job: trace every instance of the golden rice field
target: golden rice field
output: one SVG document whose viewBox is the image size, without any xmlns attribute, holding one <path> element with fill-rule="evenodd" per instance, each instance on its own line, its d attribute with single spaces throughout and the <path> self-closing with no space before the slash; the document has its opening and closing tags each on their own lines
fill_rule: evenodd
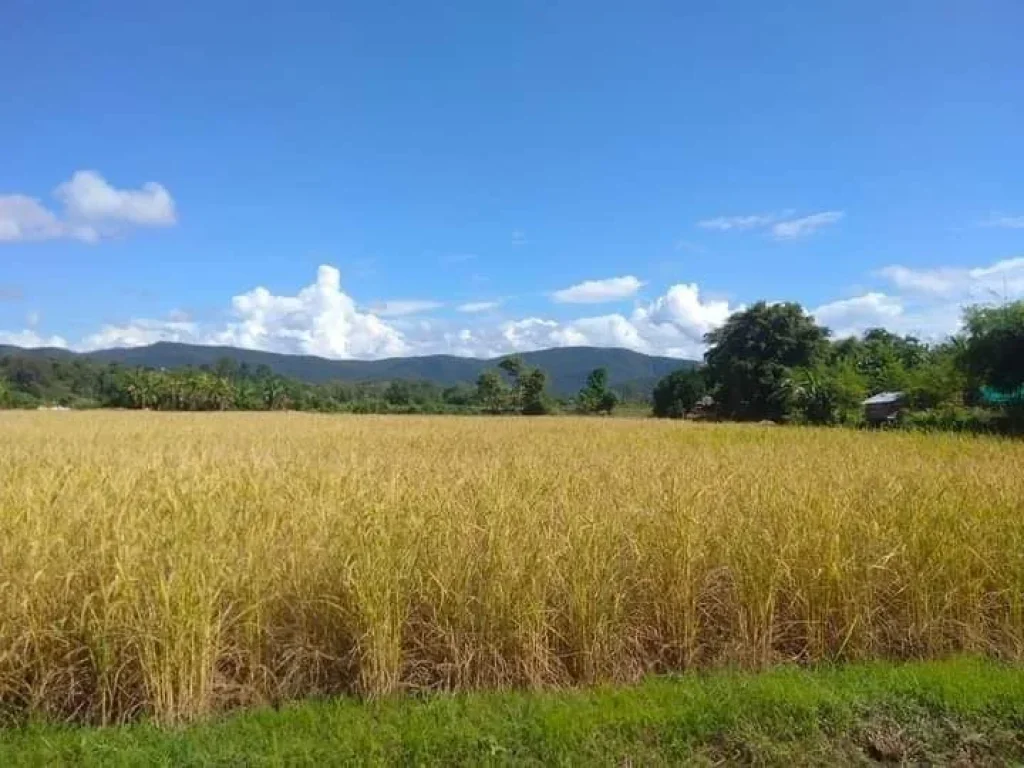
<svg viewBox="0 0 1024 768">
<path fill-rule="evenodd" d="M 403 690 L 556 686 L 635 679 L 648 673 L 717 665 L 937 656 L 968 649 L 1019 661 L 1024 655 L 1024 444 L 991 439 L 590 418 L 374 417 L 285 414 L 35 413 L 0 413 L 0 707 L 6 715 L 112 722 L 147 715 L 169 723 L 231 707 L 337 692 L 377 695 Z"/>
</svg>

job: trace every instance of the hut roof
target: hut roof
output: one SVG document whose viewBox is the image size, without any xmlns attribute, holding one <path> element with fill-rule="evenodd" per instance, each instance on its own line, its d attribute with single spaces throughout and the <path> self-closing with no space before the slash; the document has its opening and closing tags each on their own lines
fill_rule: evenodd
<svg viewBox="0 0 1024 768">
<path fill-rule="evenodd" d="M 899 391 L 882 392 L 872 396 L 862 401 L 862 405 L 875 405 L 894 404 L 903 400 L 905 396 L 903 392 Z"/>
</svg>

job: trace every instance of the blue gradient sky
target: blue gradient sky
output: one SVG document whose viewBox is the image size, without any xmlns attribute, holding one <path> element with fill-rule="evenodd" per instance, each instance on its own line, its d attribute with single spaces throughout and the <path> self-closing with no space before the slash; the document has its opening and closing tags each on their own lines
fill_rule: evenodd
<svg viewBox="0 0 1024 768">
<path fill-rule="evenodd" d="M 1019 51 L 1024 5 L 1011 1 L 714 3 L 482 2 L 94 3 L 8 1 L 0 31 L 0 342 L 94 348 L 168 339 L 350 357 L 447 352 L 478 355 L 565 344 L 614 345 L 676 355 L 700 354 L 700 337 L 736 308 L 760 298 L 801 300 L 839 334 L 881 324 L 934 339 L 953 331 L 963 304 L 1024 296 L 1024 58 Z"/>
</svg>

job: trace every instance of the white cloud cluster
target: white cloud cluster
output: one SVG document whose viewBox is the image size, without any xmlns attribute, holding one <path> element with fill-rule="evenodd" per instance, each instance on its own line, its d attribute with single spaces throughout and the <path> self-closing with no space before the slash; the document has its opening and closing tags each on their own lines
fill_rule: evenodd
<svg viewBox="0 0 1024 768">
<path fill-rule="evenodd" d="M 1024 294 L 1024 257 L 998 261 L 990 266 L 973 268 L 941 267 L 937 268 L 915 269 L 899 265 L 892 265 L 879 270 L 879 275 L 887 279 L 897 287 L 910 293 L 927 296 L 980 302 L 996 300 L 1011 300 Z"/>
<path fill-rule="evenodd" d="M 62 207 L 61 214 L 53 212 L 35 198 L 19 194 L 0 195 L 0 242 L 14 242 L 71 239 L 92 243 L 104 238 L 122 234 L 126 227 L 168 226 L 177 222 L 175 203 L 166 188 L 155 182 L 145 182 L 140 189 L 115 189 L 96 171 L 82 170 L 74 173 L 71 179 L 58 185 L 53 194 Z"/>
<path fill-rule="evenodd" d="M 735 216 L 720 216 L 696 222 L 698 227 L 722 232 L 736 230 L 768 229 L 774 238 L 780 240 L 791 240 L 807 236 L 824 227 L 839 222 L 845 215 L 843 211 L 825 211 L 796 218 L 792 218 L 795 211 L 791 209 L 786 211 Z"/>
<path fill-rule="evenodd" d="M 817 322 L 831 329 L 836 337 L 843 337 L 858 335 L 868 328 L 877 327 L 886 327 L 892 329 L 903 321 L 904 305 L 900 298 L 877 292 L 873 292 L 824 304 L 811 311 Z"/>
<path fill-rule="evenodd" d="M 670 286 L 665 294 L 625 315 L 617 313 L 577 318 L 566 322 L 539 317 L 481 323 L 467 329 L 453 319 L 415 319 L 389 324 L 378 313 L 360 311 L 353 299 L 341 290 L 339 270 L 329 265 L 320 266 L 316 282 L 292 296 L 274 294 L 262 286 L 233 298 L 229 320 L 220 324 L 201 324 L 178 312 L 166 319 L 138 319 L 122 324 L 109 324 L 72 346 L 82 350 L 146 345 L 160 341 L 226 345 L 280 352 L 310 354 L 333 358 L 373 358 L 412 354 L 445 353 L 486 357 L 517 351 L 566 346 L 612 346 L 680 357 L 701 355 L 703 334 L 722 323 L 735 308 L 724 301 L 704 299 L 695 283 Z M 43 342 L 32 330 L 6 335 L 22 346 L 35 346 Z M 478 313 L 497 308 L 499 302 L 475 302 L 455 307 L 463 312 Z"/>
<path fill-rule="evenodd" d="M 42 347 L 55 348 L 65 348 L 69 346 L 67 340 L 60 336 L 43 336 L 30 329 L 18 331 L 0 331 L 0 345 L 11 345 L 26 348 L 38 348 Z"/>
<path fill-rule="evenodd" d="M 211 340 L 204 339 L 197 324 L 176 319 L 172 316 L 169 320 L 149 319 L 137 319 L 122 325 L 105 325 L 98 331 L 86 337 L 75 347 L 83 351 L 88 351 L 118 347 L 133 347 L 147 345 L 162 341 L 184 343 L 215 343 Z"/>
<path fill-rule="evenodd" d="M 896 332 L 913 334 L 930 341 L 939 341 L 960 329 L 963 310 L 968 305 L 999 303 L 1024 298 L 1024 257 L 1003 260 L 987 266 L 971 268 L 959 267 L 913 268 L 902 265 L 889 265 L 876 273 L 896 289 L 897 293 L 872 292 L 822 305 L 812 312 L 820 322 L 831 327 L 838 337 L 858 334 L 871 327 L 885 327 Z"/>
<path fill-rule="evenodd" d="M 231 320 L 219 327 L 207 327 L 192 321 L 178 319 L 162 320 L 139 319 L 123 325 L 109 325 L 83 340 L 78 346 L 85 350 L 116 346 L 136 346 L 165 341 L 226 345 L 277 352 L 307 354 L 333 358 L 369 358 L 401 355 L 410 351 L 401 332 L 372 313 L 358 311 L 354 300 L 341 290 L 339 270 L 324 264 L 318 270 L 316 282 L 302 289 L 294 296 L 278 296 L 262 286 L 232 298 Z"/>
<path fill-rule="evenodd" d="M 633 275 L 624 276 L 597 280 L 590 280 L 556 291 L 552 295 L 553 300 L 560 303 L 600 303 L 626 299 L 634 296 L 644 284 Z"/>
<path fill-rule="evenodd" d="M 703 335 L 723 323 L 730 313 L 738 309 L 727 302 L 702 298 L 696 284 L 677 284 L 669 288 L 665 294 L 646 304 L 637 307 L 628 315 L 617 313 L 579 318 L 563 322 L 540 317 L 529 317 L 471 329 L 457 329 L 418 344 L 421 349 L 469 356 L 488 357 L 515 351 L 520 352 L 553 347 L 583 346 L 622 347 L 648 353 L 680 357 L 699 357 L 703 352 Z"/>
<path fill-rule="evenodd" d="M 234 297 L 227 320 L 219 323 L 200 323 L 181 312 L 172 313 L 166 320 L 140 319 L 118 325 L 107 325 L 72 346 L 84 350 L 170 341 L 237 346 L 278 352 L 311 354 L 332 358 L 374 358 L 415 354 L 445 353 L 481 357 L 552 347 L 579 346 L 623 347 L 653 354 L 692 358 L 702 355 L 704 334 L 720 326 L 739 306 L 703 294 L 696 283 L 675 284 L 653 300 L 640 303 L 627 313 L 611 313 L 560 320 L 539 316 L 502 320 L 499 315 L 483 315 L 470 324 L 455 314 L 445 317 L 403 317 L 411 312 L 395 312 L 396 320 L 384 320 L 379 313 L 364 311 L 342 289 L 338 269 L 325 264 L 318 269 L 316 281 L 293 295 L 277 295 L 262 286 Z M 988 266 L 917 269 L 893 264 L 876 273 L 891 287 L 825 303 L 809 311 L 840 338 L 879 326 L 935 342 L 958 330 L 964 305 L 1024 298 L 1024 261 L 1023 257 L 1000 261 Z M 0 332 L 0 343 L 22 346 L 69 346 L 60 336 L 44 336 L 30 324 L 24 331 Z M 471 314 L 496 309 L 499 303 L 481 301 L 455 306 L 455 310 Z M 590 281 L 579 285 L 602 284 L 608 281 Z"/>
</svg>

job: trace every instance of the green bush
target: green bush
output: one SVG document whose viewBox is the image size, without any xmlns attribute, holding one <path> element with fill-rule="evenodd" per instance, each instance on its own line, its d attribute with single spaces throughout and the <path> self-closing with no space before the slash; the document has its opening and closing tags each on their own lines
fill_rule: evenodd
<svg viewBox="0 0 1024 768">
<path fill-rule="evenodd" d="M 983 408 L 950 405 L 937 408 L 906 412 L 901 421 L 903 428 L 926 431 L 948 431 L 980 433 L 1006 432 L 1005 417 L 998 412 Z"/>
</svg>

